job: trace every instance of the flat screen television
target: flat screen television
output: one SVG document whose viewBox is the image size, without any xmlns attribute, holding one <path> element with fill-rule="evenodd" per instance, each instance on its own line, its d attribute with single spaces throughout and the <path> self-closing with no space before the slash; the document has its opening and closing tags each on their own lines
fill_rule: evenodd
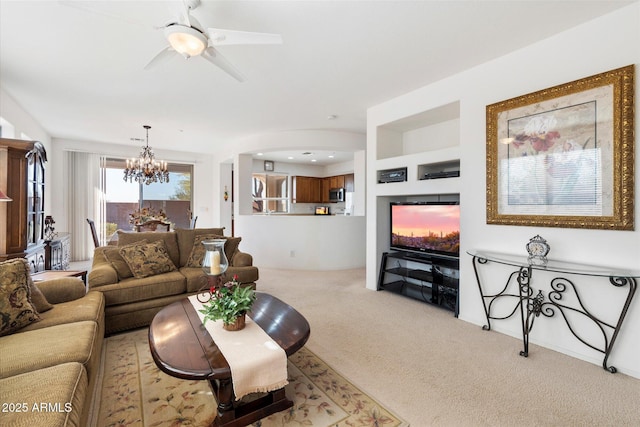
<svg viewBox="0 0 640 427">
<path fill-rule="evenodd" d="M 392 202 L 390 206 L 390 214 L 391 250 L 414 252 L 423 254 L 459 258 L 460 230 L 460 205 L 454 202 Z"/>
</svg>

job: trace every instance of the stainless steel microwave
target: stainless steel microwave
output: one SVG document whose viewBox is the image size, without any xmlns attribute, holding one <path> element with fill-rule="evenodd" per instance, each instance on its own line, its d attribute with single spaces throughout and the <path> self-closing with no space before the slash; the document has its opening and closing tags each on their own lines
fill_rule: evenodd
<svg viewBox="0 0 640 427">
<path fill-rule="evenodd" d="M 343 202 L 344 200 L 344 188 L 333 188 L 329 190 L 329 201 L 332 202 Z"/>
</svg>

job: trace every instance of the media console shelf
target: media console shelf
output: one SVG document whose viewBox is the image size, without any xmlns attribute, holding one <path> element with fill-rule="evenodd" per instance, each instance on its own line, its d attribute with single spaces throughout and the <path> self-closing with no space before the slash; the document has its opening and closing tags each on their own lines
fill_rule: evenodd
<svg viewBox="0 0 640 427">
<path fill-rule="evenodd" d="M 442 306 L 453 311 L 456 318 L 459 312 L 459 298 L 458 294 L 459 282 L 457 275 L 450 274 L 451 270 L 459 271 L 459 260 L 451 258 L 442 258 L 434 256 L 401 252 L 383 252 L 378 279 L 378 290 L 385 290 L 397 293 L 433 304 Z"/>
<path fill-rule="evenodd" d="M 532 265 L 526 257 L 514 255 L 471 250 L 467 252 L 472 258 L 473 266 L 487 321 L 484 330 L 491 330 L 491 320 L 503 320 L 519 314 L 522 326 L 523 350 L 520 355 L 527 358 L 529 349 L 529 336 L 536 318 L 552 318 L 558 313 L 574 336 L 585 345 L 605 355 L 601 366 L 613 374 L 618 370 L 607 363 L 636 290 L 637 282 L 640 277 L 640 269 L 635 271 L 549 260 L 545 265 Z M 580 285 L 578 281 L 588 277 L 595 279 L 601 278 L 615 288 L 619 288 L 622 295 L 626 289 L 626 296 L 619 312 L 604 313 L 612 320 L 606 320 L 593 314 L 598 311 L 598 298 L 591 298 L 593 307 L 587 307 L 587 297 L 599 290 L 606 291 L 607 287 L 591 287 Z M 497 289 L 495 283 L 484 283 L 479 273 L 480 267 L 492 263 L 507 266 L 506 283 Z M 534 277 L 546 273 L 554 273 L 548 285 L 544 286 L 544 275 L 534 282 Z M 594 327 L 601 334 L 592 334 Z M 537 293 L 532 286 L 537 284 Z"/>
</svg>

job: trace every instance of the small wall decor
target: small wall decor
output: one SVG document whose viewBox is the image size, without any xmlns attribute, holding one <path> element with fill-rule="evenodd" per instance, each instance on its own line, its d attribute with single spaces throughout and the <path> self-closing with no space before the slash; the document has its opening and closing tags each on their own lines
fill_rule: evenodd
<svg viewBox="0 0 640 427">
<path fill-rule="evenodd" d="M 624 67 L 490 105 L 486 107 L 487 181 L 487 224 L 630 230 L 634 228 L 634 65 Z"/>
<path fill-rule="evenodd" d="M 225 186 L 224 189 L 224 193 L 223 197 L 225 202 L 227 201 L 229 197 L 228 192 L 227 186 Z"/>
<path fill-rule="evenodd" d="M 264 163 L 264 170 L 267 171 L 274 171 L 274 162 L 269 160 L 265 160 Z"/>
</svg>

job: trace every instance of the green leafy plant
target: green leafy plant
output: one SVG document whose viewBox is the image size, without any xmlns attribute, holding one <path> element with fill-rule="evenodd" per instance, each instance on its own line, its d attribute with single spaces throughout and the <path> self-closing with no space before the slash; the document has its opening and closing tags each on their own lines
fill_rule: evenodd
<svg viewBox="0 0 640 427">
<path fill-rule="evenodd" d="M 203 305 L 203 309 L 198 311 L 204 315 L 204 324 L 209 320 L 213 321 L 222 320 L 224 324 L 230 324 L 234 323 L 236 318 L 250 310 L 256 298 L 255 291 L 249 286 L 241 286 L 237 280 L 237 276 L 234 275 L 233 280 L 224 284 L 220 288 L 210 287 L 211 298 L 208 303 Z"/>
</svg>

